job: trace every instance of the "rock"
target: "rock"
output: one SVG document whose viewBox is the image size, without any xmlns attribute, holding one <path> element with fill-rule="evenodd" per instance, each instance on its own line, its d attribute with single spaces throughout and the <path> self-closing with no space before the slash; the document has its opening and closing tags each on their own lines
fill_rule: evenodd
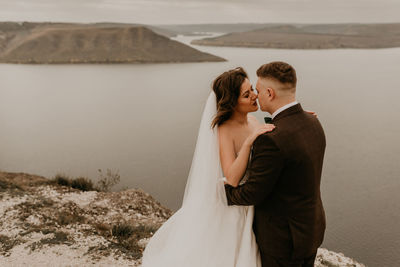
<svg viewBox="0 0 400 267">
<path fill-rule="evenodd" d="M 22 173 L 0 172 L 0 266 L 140 266 L 142 253 L 153 234 L 174 212 L 164 207 L 147 193 L 140 189 L 130 189 L 118 192 L 104 192 L 90 191 L 84 192 L 65 186 L 61 186 L 44 177 Z M 316 261 L 316 266 L 320 267 L 329 266 L 365 266 L 340 254 L 320 248 Z"/>
</svg>

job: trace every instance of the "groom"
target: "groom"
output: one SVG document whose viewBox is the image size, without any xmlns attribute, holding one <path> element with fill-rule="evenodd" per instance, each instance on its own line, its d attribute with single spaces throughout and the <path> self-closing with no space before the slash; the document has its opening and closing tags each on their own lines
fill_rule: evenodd
<svg viewBox="0 0 400 267">
<path fill-rule="evenodd" d="M 304 112 L 300 104 L 295 101 L 296 85 L 296 73 L 293 67 L 283 62 L 273 62 L 261 66 L 257 71 L 258 80 L 256 86 L 260 109 L 272 114 L 272 122 L 277 128 L 273 131 L 261 135 L 254 141 L 251 162 L 249 166 L 249 178 L 245 184 L 235 187 L 226 184 L 225 189 L 229 205 L 255 205 L 253 228 L 259 248 L 263 267 L 288 266 L 294 267 L 303 266 L 313 266 L 317 251 L 323 240 L 325 228 L 325 215 L 321 199 L 320 186 L 321 174 L 326 143 L 324 132 L 317 118 L 313 115 Z"/>
</svg>

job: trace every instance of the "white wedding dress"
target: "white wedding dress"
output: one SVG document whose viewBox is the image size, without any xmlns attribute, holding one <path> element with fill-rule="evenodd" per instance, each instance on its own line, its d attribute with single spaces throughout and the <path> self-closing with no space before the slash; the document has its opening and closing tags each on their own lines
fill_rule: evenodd
<svg viewBox="0 0 400 267">
<path fill-rule="evenodd" d="M 228 206 L 226 198 L 219 156 L 218 133 L 217 128 L 211 129 L 211 123 L 216 113 L 216 98 L 214 92 L 210 92 L 202 117 L 196 146 L 181 208 L 162 225 L 150 240 L 144 251 L 142 261 L 142 267 L 262 267 L 258 249 L 252 229 L 254 206 Z"/>
</svg>

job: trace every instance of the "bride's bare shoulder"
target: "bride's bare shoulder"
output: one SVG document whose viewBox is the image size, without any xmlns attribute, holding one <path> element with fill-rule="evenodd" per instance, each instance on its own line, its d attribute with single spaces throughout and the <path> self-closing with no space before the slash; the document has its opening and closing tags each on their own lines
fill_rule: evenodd
<svg viewBox="0 0 400 267">
<path fill-rule="evenodd" d="M 223 123 L 224 124 L 218 126 L 218 129 L 220 136 L 229 136 L 229 135 L 232 130 L 232 125 L 228 122 L 227 122 Z"/>
<path fill-rule="evenodd" d="M 237 138 L 238 128 L 235 124 L 228 120 L 218 127 L 219 129 L 219 137 L 227 142 L 231 142 L 235 139 Z"/>
</svg>

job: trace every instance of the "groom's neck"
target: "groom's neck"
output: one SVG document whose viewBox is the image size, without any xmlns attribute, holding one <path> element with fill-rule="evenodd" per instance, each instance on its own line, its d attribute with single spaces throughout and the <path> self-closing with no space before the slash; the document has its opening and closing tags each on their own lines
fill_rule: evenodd
<svg viewBox="0 0 400 267">
<path fill-rule="evenodd" d="M 291 98 L 283 99 L 276 103 L 275 104 L 272 108 L 269 113 L 272 115 L 273 113 L 282 107 L 295 101 L 296 101 L 296 98 L 294 97 Z"/>
</svg>

